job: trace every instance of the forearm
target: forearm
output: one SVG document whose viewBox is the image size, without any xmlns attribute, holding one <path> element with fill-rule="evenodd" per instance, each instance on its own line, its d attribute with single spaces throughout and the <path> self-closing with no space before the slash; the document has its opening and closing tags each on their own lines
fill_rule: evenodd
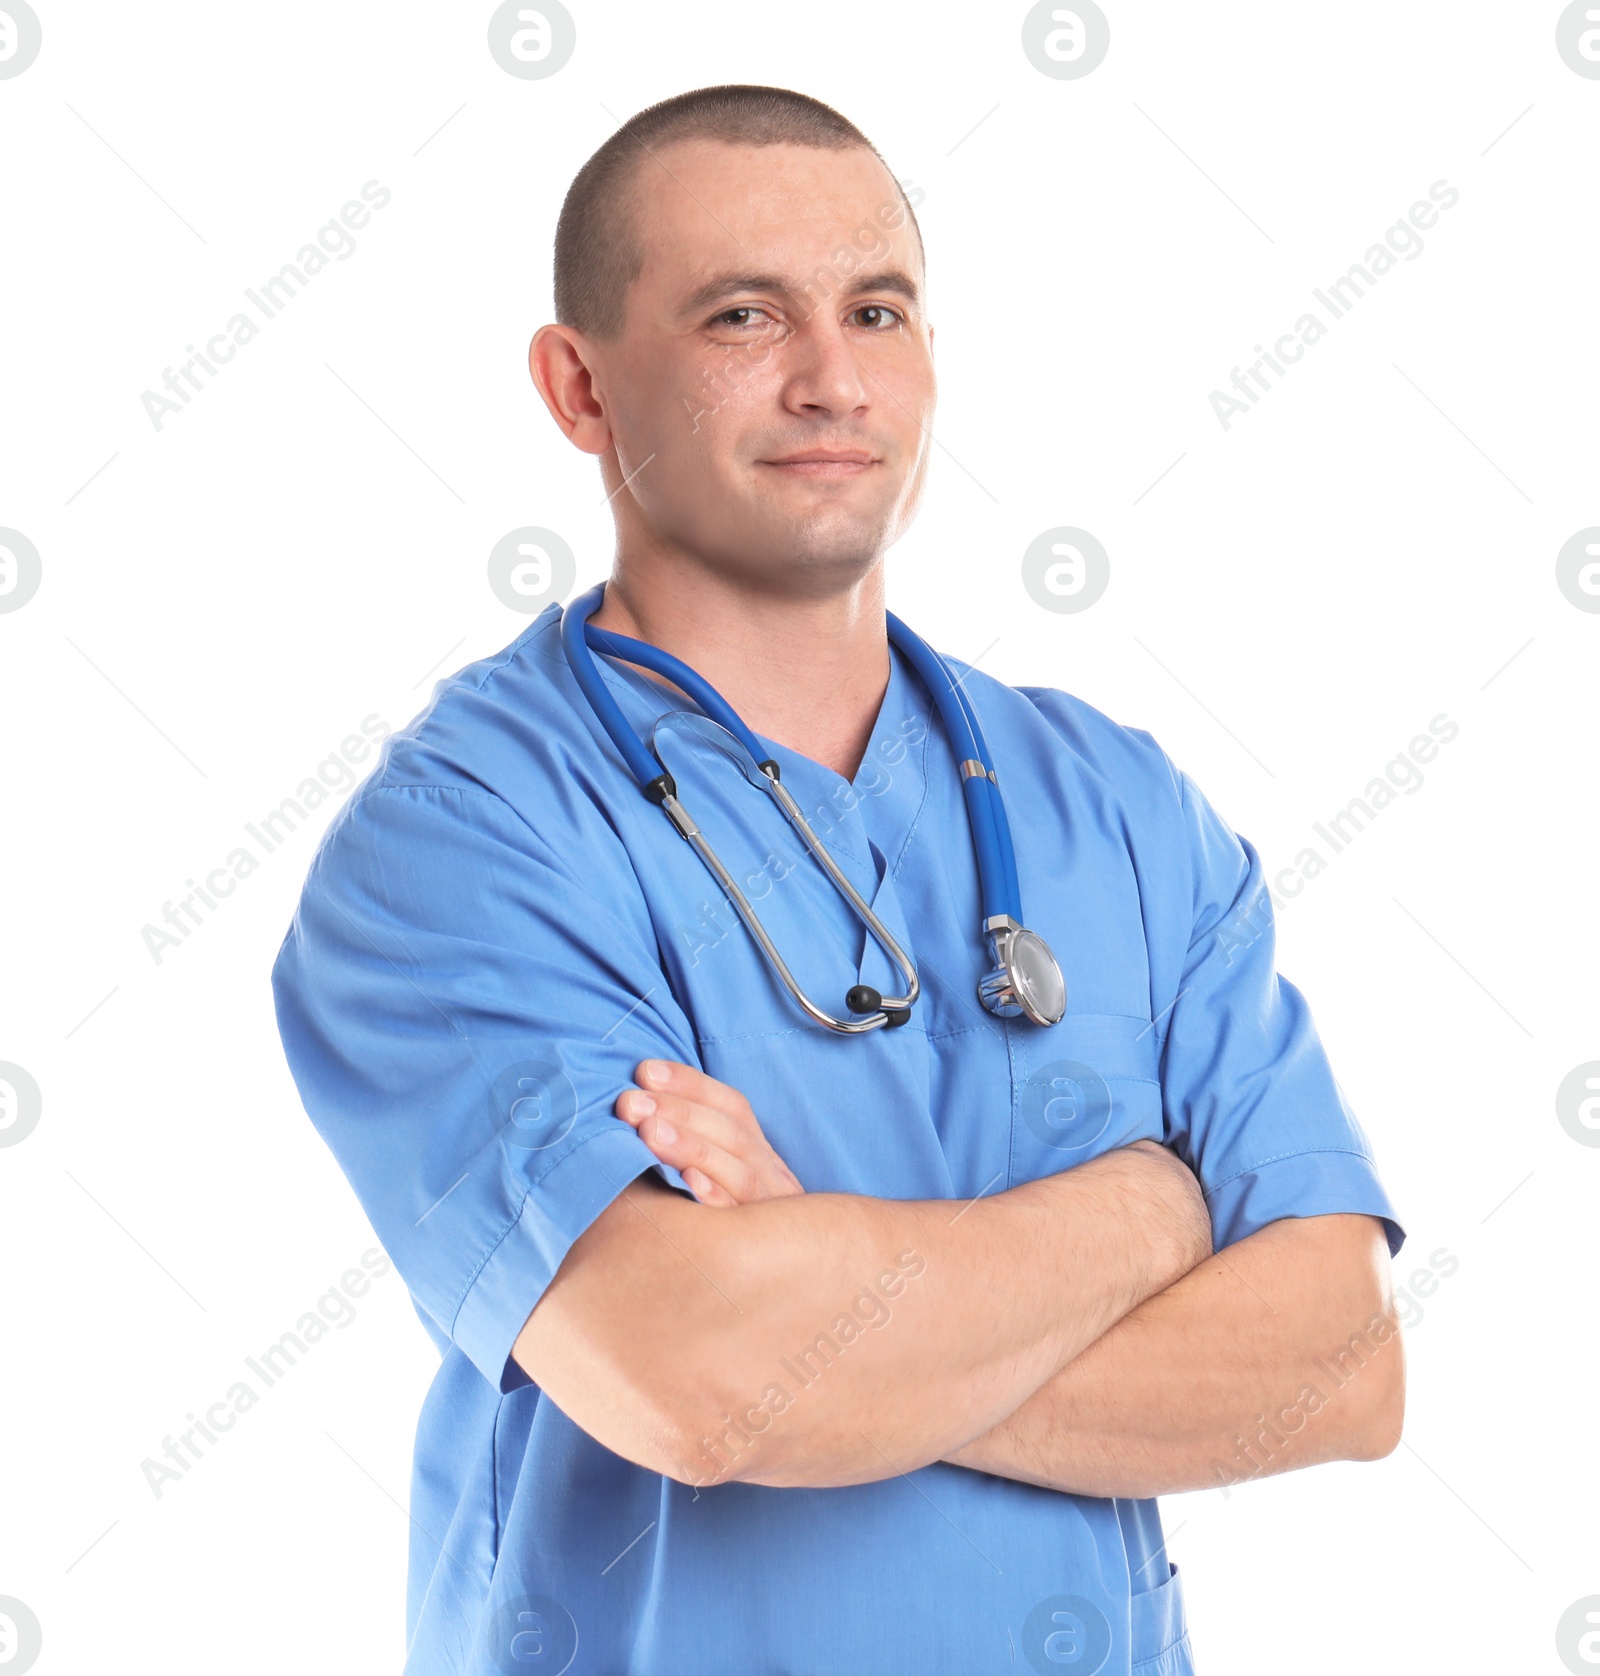
<svg viewBox="0 0 1600 1676">
<path fill-rule="evenodd" d="M 1189 1268 L 1198 1254 L 1152 1211 L 1149 1167 L 1120 1152 L 1073 1171 L 968 1205 L 813 1193 L 713 1211 L 638 1182 L 579 1241 L 517 1341 L 517 1358 L 565 1412 L 615 1452 L 686 1482 L 732 1479 L 780 1485 L 835 1485 L 876 1480 L 935 1461 L 998 1423 L 1131 1308 Z"/>
<path fill-rule="evenodd" d="M 1398 1439 L 1404 1399 L 1403 1349 L 1394 1319 L 1382 1225 L 1366 1216 L 1328 1216 L 1275 1223 L 1201 1264 L 1176 1284 L 1134 1309 L 1078 1358 L 1059 1370 L 998 1426 L 946 1457 L 958 1464 L 1064 1491 L 1095 1496 L 1139 1497 L 1228 1484 L 1333 1459 L 1365 1459 L 1388 1453 Z"/>
</svg>

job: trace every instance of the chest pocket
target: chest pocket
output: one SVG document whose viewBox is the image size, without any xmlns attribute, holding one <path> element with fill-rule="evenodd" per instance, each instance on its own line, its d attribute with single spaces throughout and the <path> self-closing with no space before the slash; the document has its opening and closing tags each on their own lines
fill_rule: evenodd
<svg viewBox="0 0 1600 1676">
<path fill-rule="evenodd" d="M 1048 1030 L 1015 1031 L 1014 1087 L 1009 1185 L 1044 1178 L 1141 1139 L 1162 1141 L 1164 1130 L 1159 1072 L 1160 1043 L 1156 1026 L 1146 1019 L 1124 1015 L 1069 1014 Z"/>
</svg>

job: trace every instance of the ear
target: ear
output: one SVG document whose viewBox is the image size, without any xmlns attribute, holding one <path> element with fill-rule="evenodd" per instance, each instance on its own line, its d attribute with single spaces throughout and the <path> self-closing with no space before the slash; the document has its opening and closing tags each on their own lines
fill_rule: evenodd
<svg viewBox="0 0 1600 1676">
<path fill-rule="evenodd" d="M 573 328 L 553 323 L 540 328 L 530 343 L 529 362 L 531 377 L 551 415 L 571 442 L 582 451 L 601 456 L 611 448 L 613 440 L 606 414 L 596 392 L 591 367 L 594 349 L 588 338 Z"/>
</svg>

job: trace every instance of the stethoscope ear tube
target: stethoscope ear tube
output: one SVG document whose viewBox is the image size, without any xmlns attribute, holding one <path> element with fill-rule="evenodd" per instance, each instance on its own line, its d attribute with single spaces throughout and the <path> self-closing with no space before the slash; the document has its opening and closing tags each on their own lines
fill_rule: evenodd
<svg viewBox="0 0 1600 1676">
<path fill-rule="evenodd" d="M 589 625 L 604 596 L 602 583 L 573 600 L 562 614 L 561 633 L 568 664 L 584 696 L 633 775 L 643 795 L 661 807 L 679 835 L 689 842 L 735 907 L 785 988 L 811 1017 L 836 1032 L 854 1034 L 905 1023 L 921 989 L 913 963 L 866 900 L 838 866 L 781 780 L 777 761 L 764 758 L 762 744 L 715 689 L 686 664 L 650 644 Z M 906 978 L 906 994 L 888 997 L 861 983 L 852 987 L 845 1000 L 852 1018 L 838 1018 L 812 1001 L 799 986 L 748 900 L 679 799 L 672 776 L 627 720 L 600 673 L 596 651 L 634 663 L 665 677 L 690 696 L 710 720 L 730 733 L 760 770 L 761 782 L 850 907 Z M 1012 834 L 976 711 L 946 662 L 891 612 L 887 633 L 927 686 L 959 766 L 980 884 L 982 933 L 991 941 L 996 966 L 980 980 L 979 995 L 988 1010 L 1005 1018 L 1021 1013 L 1040 1025 L 1057 1022 L 1065 1008 L 1065 987 L 1059 965 L 1043 939 L 1023 927 Z"/>
<path fill-rule="evenodd" d="M 588 618 L 599 608 L 605 584 L 598 584 L 566 605 L 561 617 L 561 635 L 568 666 L 596 716 L 642 789 L 665 770 L 627 721 L 597 667 L 585 639 Z"/>
<path fill-rule="evenodd" d="M 1000 822 L 1004 820 L 1003 808 L 995 786 L 985 774 L 963 774 L 963 785 L 980 878 L 984 920 L 1004 914 L 1020 921 L 1020 905 L 1003 860 L 1007 847 L 1000 839 Z"/>
<path fill-rule="evenodd" d="M 984 921 L 1002 914 L 1020 920 L 1020 903 L 1009 827 L 982 731 L 968 698 L 942 658 L 893 613 L 886 614 L 890 638 L 912 664 L 932 696 L 945 734 L 958 759 L 979 874 Z"/>
<path fill-rule="evenodd" d="M 648 643 L 590 626 L 585 631 L 585 643 L 592 650 L 633 662 L 667 678 L 690 696 L 710 718 L 729 732 L 749 754 L 752 761 L 760 763 L 764 755 L 763 748 L 738 715 L 713 687 L 686 664 Z"/>
<path fill-rule="evenodd" d="M 886 619 L 891 639 L 912 663 L 932 695 L 948 740 L 962 758 L 959 765 L 981 887 L 981 925 L 995 963 L 980 980 L 977 993 L 986 1009 L 1000 1017 L 1026 1016 L 1031 1022 L 1047 1026 L 1058 1022 L 1065 1012 L 1066 988 L 1061 968 L 1045 940 L 1024 927 L 1014 845 L 1005 807 L 975 708 L 943 658 L 891 612 Z"/>
<path fill-rule="evenodd" d="M 680 834 L 686 838 L 727 896 L 786 990 L 810 1017 L 832 1030 L 846 1034 L 864 1033 L 896 1022 L 891 1012 L 880 1003 L 877 1011 L 867 1018 L 839 1019 L 812 1001 L 798 983 L 758 915 L 703 833 L 675 797 L 663 802 L 663 808 Z M 904 1003 L 907 1014 L 917 986 L 914 971 L 910 973 L 912 996 Z"/>
<path fill-rule="evenodd" d="M 690 667 L 650 644 L 590 626 L 587 621 L 602 601 L 603 584 L 574 600 L 562 615 L 562 639 L 567 658 L 580 687 L 647 798 L 659 805 L 681 838 L 689 842 L 735 908 L 785 988 L 811 1018 L 839 1033 L 857 1034 L 905 1023 L 921 989 L 913 962 L 833 859 L 780 779 L 778 763 L 764 757 L 763 747 L 725 700 Z M 905 995 L 885 997 L 864 985 L 853 985 L 845 1000 L 854 1017 L 838 1018 L 811 1000 L 798 983 L 750 903 L 678 796 L 673 777 L 630 725 L 601 677 L 594 655 L 596 651 L 638 664 L 673 681 L 738 741 L 761 771 L 762 781 L 787 820 L 877 942 L 900 969 L 906 983 Z"/>
</svg>

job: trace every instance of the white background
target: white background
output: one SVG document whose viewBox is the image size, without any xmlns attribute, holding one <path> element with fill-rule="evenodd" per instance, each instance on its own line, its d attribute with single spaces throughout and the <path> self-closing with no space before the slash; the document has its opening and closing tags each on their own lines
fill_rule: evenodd
<svg viewBox="0 0 1600 1676">
<path fill-rule="evenodd" d="M 157 966 L 140 934 L 373 712 L 398 728 L 426 704 L 432 681 L 511 640 L 525 624 L 486 585 L 489 547 L 518 524 L 560 530 L 587 585 L 608 569 L 609 525 L 594 464 L 565 446 L 526 380 L 526 340 L 550 314 L 549 249 L 564 187 L 618 120 L 656 98 L 713 81 L 778 81 L 840 106 L 921 191 L 942 390 L 929 502 L 891 561 L 891 603 L 937 645 L 1009 681 L 1059 684 L 1159 740 L 1276 871 L 1441 712 L 1460 736 L 1280 914 L 1280 968 L 1304 990 L 1409 1231 L 1399 1282 L 1441 1247 L 1460 1262 L 1410 1332 L 1407 1440 L 1393 1455 L 1165 1503 L 1205 1676 L 1368 1671 L 1559 1672 L 1557 1618 L 1600 1586 L 1594 1272 L 1600 1156 L 1557 1123 L 1556 1085 L 1599 1051 L 1593 699 L 1600 623 L 1557 591 L 1556 550 L 1600 517 L 1595 168 L 1600 89 L 1557 55 L 1554 3 L 1116 4 L 1107 59 L 1081 80 L 1048 79 L 1021 52 L 1022 5 L 762 8 L 573 2 L 577 52 L 548 80 L 513 79 L 486 50 L 488 6 L 39 4 L 43 52 L 0 92 L 4 224 L 0 516 L 43 555 L 38 596 L 0 621 L 3 768 L 0 1050 L 44 1090 L 38 1129 L 0 1154 L 0 1593 L 25 1600 L 45 1626 L 40 1670 L 369 1671 L 401 1664 L 410 1438 L 435 1357 L 394 1274 L 158 1500 L 140 1469 L 374 1243 L 352 1193 L 303 1114 L 276 1040 L 267 976 L 331 802 Z M 375 178 L 393 202 L 179 414 L 155 430 L 139 400 Z M 1207 400 L 1442 179 L 1461 199 L 1267 396 L 1224 432 Z M 1080 615 L 1041 610 L 1020 583 L 1026 544 L 1056 524 L 1090 529 L 1110 552 L 1110 588 Z"/>
</svg>

